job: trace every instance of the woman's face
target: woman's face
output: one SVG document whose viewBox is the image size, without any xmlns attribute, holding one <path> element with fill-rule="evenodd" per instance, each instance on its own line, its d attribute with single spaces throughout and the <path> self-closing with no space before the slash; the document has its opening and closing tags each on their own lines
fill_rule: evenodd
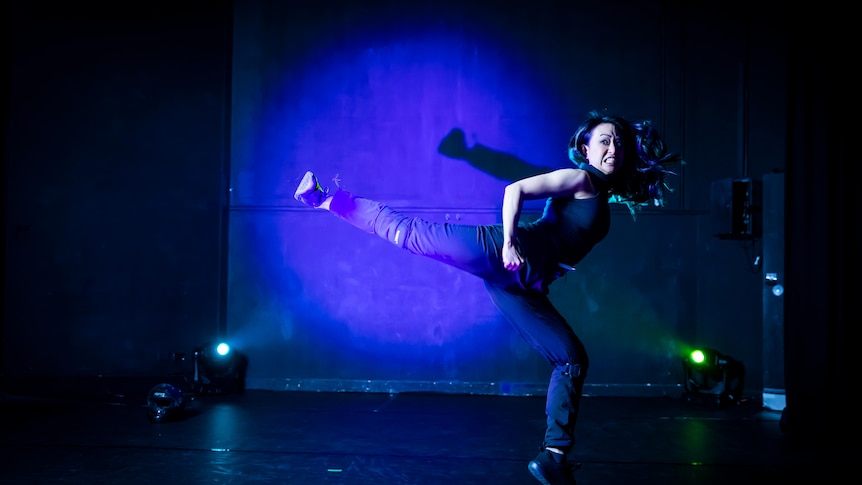
<svg viewBox="0 0 862 485">
<path fill-rule="evenodd" d="M 582 145 L 582 151 L 589 163 L 591 165 L 603 173 L 609 175 L 614 172 L 617 164 L 622 164 L 624 157 L 622 143 L 616 132 L 615 126 L 611 123 L 602 123 L 593 128 L 589 142 Z"/>
</svg>

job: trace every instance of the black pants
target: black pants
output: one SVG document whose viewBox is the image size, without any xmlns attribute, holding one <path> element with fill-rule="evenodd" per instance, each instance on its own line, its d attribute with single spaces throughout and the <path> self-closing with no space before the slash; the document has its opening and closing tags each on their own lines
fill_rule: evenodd
<svg viewBox="0 0 862 485">
<path fill-rule="evenodd" d="M 471 225 L 430 222 L 419 218 L 406 216 L 383 204 L 339 190 L 333 196 L 330 207 L 332 213 L 360 229 L 377 235 L 414 254 L 428 257 L 482 278 L 494 304 L 528 343 L 545 357 L 553 367 L 548 388 L 546 406 L 547 426 L 543 445 L 568 450 L 574 445 L 574 431 L 583 384 L 589 364 L 585 348 L 564 318 L 553 306 L 547 296 L 547 285 L 560 274 L 559 268 L 538 267 L 532 264 L 530 254 L 524 254 L 526 263 L 520 272 L 512 272 L 503 267 L 501 253 L 503 238 L 502 225 Z M 526 225 L 520 230 L 529 230 Z"/>
</svg>

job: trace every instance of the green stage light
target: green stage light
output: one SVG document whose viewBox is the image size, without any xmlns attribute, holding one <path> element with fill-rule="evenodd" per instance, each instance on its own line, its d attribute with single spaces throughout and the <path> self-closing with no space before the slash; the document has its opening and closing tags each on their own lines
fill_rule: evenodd
<svg viewBox="0 0 862 485">
<path fill-rule="evenodd" d="M 740 362 L 711 348 L 702 347 L 690 351 L 683 360 L 685 398 L 691 401 L 710 401 L 720 406 L 737 403 L 741 399 L 744 385 L 744 365 Z"/>
</svg>

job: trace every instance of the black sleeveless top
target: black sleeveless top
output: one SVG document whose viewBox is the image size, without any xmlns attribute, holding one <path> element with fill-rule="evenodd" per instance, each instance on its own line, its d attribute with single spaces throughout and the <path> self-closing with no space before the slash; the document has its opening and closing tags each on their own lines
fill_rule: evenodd
<svg viewBox="0 0 862 485">
<path fill-rule="evenodd" d="M 518 237 L 522 253 L 534 272 L 541 275 L 544 287 L 562 273 L 560 263 L 573 267 L 580 262 L 596 244 L 607 236 L 610 226 L 610 213 L 607 189 L 609 184 L 607 176 L 588 164 L 583 169 L 589 173 L 592 181 L 598 192 L 595 197 L 587 199 L 577 199 L 572 196 L 554 197 L 547 199 L 542 216 L 536 221 L 522 225 Z"/>
</svg>

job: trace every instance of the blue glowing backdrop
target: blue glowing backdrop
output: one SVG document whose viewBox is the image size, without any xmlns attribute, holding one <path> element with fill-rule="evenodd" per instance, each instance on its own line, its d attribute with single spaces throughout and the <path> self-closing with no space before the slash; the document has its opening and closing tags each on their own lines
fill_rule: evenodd
<svg viewBox="0 0 862 485">
<path fill-rule="evenodd" d="M 233 56 L 228 307 L 227 336 L 250 357 L 248 386 L 278 389 L 400 391 L 422 389 L 521 394 L 543 391 L 550 368 L 498 315 L 478 278 L 402 251 L 329 215 L 300 205 L 291 196 L 304 171 L 313 169 L 324 185 L 341 187 L 432 220 L 477 224 L 498 222 L 503 190 L 508 180 L 569 164 L 566 154 L 568 139 L 587 111 L 595 108 L 658 121 L 668 100 L 662 96 L 666 66 L 661 65 L 665 47 L 660 38 L 626 38 L 637 23 L 663 14 L 648 7 L 613 18 L 618 35 L 596 44 L 596 31 L 608 14 L 598 6 L 579 5 L 577 29 L 563 2 L 497 4 L 490 2 L 243 2 L 236 7 Z M 692 320 L 693 286 L 685 271 L 694 256 L 686 239 L 693 237 L 696 220 L 678 211 L 669 215 L 648 212 L 634 221 L 624 207 L 615 208 L 611 235 L 570 275 L 555 284 L 551 296 L 588 347 L 593 365 L 590 381 L 623 385 L 650 379 L 658 387 L 679 383 L 678 342 Z M 543 200 L 525 206 L 525 218 L 537 217 Z M 670 210 L 681 205 L 671 193 Z"/>
</svg>

